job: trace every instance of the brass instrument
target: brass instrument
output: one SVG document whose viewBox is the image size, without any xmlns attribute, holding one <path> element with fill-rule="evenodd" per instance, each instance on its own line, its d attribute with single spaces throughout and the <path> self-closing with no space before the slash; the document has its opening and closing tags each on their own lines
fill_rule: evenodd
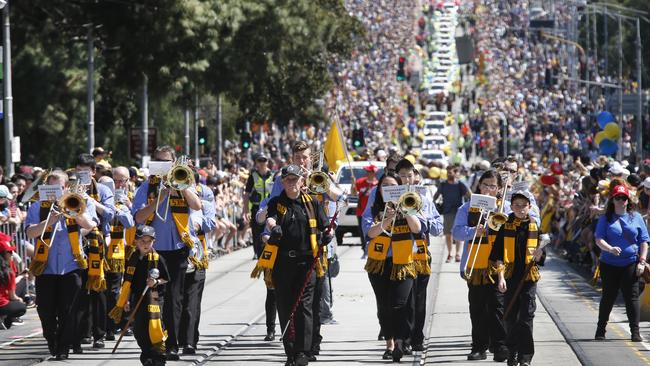
<svg viewBox="0 0 650 366">
<path fill-rule="evenodd" d="M 53 212 L 61 213 L 65 217 L 69 219 L 73 219 L 82 215 L 86 210 L 86 201 L 83 195 L 85 187 L 76 182 L 69 187 L 67 192 L 65 193 L 56 201 L 51 206 L 45 221 L 47 224 Z M 50 242 L 52 244 L 59 224 L 58 220 L 54 227 Z M 45 243 L 44 239 L 44 235 L 47 229 L 47 226 L 45 226 L 40 236 L 40 240 Z"/>
<path fill-rule="evenodd" d="M 482 225 L 485 229 L 486 223 L 490 223 L 491 215 L 491 211 L 487 211 L 487 212 L 483 209 L 481 209 L 475 232 L 472 240 L 468 248 L 468 256 L 467 260 L 465 264 L 464 273 L 466 281 L 470 281 L 477 258 L 478 258 L 479 250 L 478 246 L 480 246 L 482 236 L 477 236 L 478 231 L 478 227 Z M 471 266 L 469 264 L 470 260 L 469 256 L 470 256 L 475 245 L 477 246 L 476 250 L 473 257 L 472 261 Z"/>
<path fill-rule="evenodd" d="M 155 213 L 158 218 L 163 221 L 166 221 L 169 209 L 169 197 L 167 200 L 164 217 L 159 214 L 160 198 L 160 192 L 165 186 L 170 189 L 178 190 L 178 191 L 190 188 L 194 183 L 194 176 L 193 172 L 189 166 L 189 162 L 186 156 L 182 156 L 177 158 L 169 172 L 163 176 L 163 180 L 157 196 Z"/>
<path fill-rule="evenodd" d="M 316 194 L 320 194 L 327 193 L 330 187 L 330 177 L 324 172 L 320 171 L 316 171 L 308 175 L 307 181 L 307 189 L 311 192 Z"/>
<path fill-rule="evenodd" d="M 382 225 L 382 232 L 388 236 L 392 236 L 392 229 L 395 223 L 398 214 L 407 215 L 414 215 L 420 212 L 423 207 L 423 203 L 422 199 L 418 193 L 409 191 L 402 194 L 399 198 L 397 204 L 391 202 L 387 202 L 383 212 L 381 222 L 385 219 L 386 212 L 389 205 L 393 206 L 398 213 L 393 217 L 390 232 L 386 231 Z"/>
<path fill-rule="evenodd" d="M 501 196 L 501 203 L 499 206 L 498 210 L 490 215 L 487 221 L 487 224 L 490 229 L 498 232 L 502 225 L 506 223 L 508 216 L 504 212 L 504 206 L 509 185 L 509 174 L 505 177 L 505 181 L 503 183 L 503 190 Z"/>
</svg>

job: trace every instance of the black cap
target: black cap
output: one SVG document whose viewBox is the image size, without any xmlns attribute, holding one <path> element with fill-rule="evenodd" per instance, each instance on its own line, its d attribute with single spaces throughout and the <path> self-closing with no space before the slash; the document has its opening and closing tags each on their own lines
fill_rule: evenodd
<svg viewBox="0 0 650 366">
<path fill-rule="evenodd" d="M 155 231 L 153 227 L 146 225 L 142 225 L 137 228 L 136 233 L 136 235 L 135 233 L 136 238 L 140 238 L 144 236 L 149 236 L 153 238 L 155 238 Z"/>
<path fill-rule="evenodd" d="M 263 153 L 265 152 L 258 152 L 260 153 L 256 153 L 253 157 L 254 162 L 255 161 L 262 160 L 268 161 L 268 157 Z"/>
<path fill-rule="evenodd" d="M 401 159 L 397 164 L 395 168 L 395 171 L 398 172 L 403 169 L 414 169 L 414 165 L 410 160 L 403 158 L 405 159 Z"/>
<path fill-rule="evenodd" d="M 281 177 L 284 178 L 288 177 L 290 175 L 294 175 L 300 177 L 301 175 L 301 169 L 299 166 L 295 165 L 289 165 L 281 169 Z"/>
</svg>

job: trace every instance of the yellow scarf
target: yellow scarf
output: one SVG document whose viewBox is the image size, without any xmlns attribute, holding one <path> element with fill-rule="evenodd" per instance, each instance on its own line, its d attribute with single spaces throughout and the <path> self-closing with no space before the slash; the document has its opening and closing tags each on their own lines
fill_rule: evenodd
<svg viewBox="0 0 650 366">
<path fill-rule="evenodd" d="M 53 230 L 54 225 L 48 227 L 43 236 L 44 241 L 38 240 L 34 257 L 30 265 L 30 270 L 36 277 L 42 274 L 47 263 Z M 74 219 L 66 219 L 66 225 L 71 248 L 74 259 L 80 269 L 84 269 L 87 268 L 87 263 L 81 252 L 79 241 L 79 227 Z M 42 222 L 47 218 L 52 202 L 42 201 L 40 205 L 40 218 Z"/>
<path fill-rule="evenodd" d="M 415 269 L 418 275 L 431 275 L 431 269 L 429 261 L 428 242 L 423 235 L 417 235 L 416 241 L 417 250 L 413 254 Z"/>
<path fill-rule="evenodd" d="M 409 278 L 415 278 L 417 274 L 413 251 L 413 239 L 412 234 L 405 219 L 401 217 L 395 221 L 395 224 L 392 229 L 392 237 L 388 237 L 383 233 L 371 240 L 368 250 L 368 256 L 365 269 L 368 273 L 379 274 L 383 272 L 387 255 L 389 244 L 392 251 L 392 262 L 393 264 L 390 279 L 396 281 L 400 281 Z"/>
<path fill-rule="evenodd" d="M 95 227 L 86 237 L 90 243 L 88 257 L 90 264 L 88 268 L 88 277 L 86 285 L 86 289 L 90 291 L 103 292 L 106 288 L 106 283 L 104 275 L 104 241 L 102 233 Z"/>
<path fill-rule="evenodd" d="M 504 251 L 503 255 L 504 263 L 504 277 L 507 279 L 511 278 L 514 267 L 515 258 L 516 236 L 517 228 L 522 225 L 528 225 L 528 238 L 526 244 L 526 250 L 525 264 L 528 264 L 532 260 L 533 254 L 538 245 L 538 228 L 535 222 L 529 221 L 523 221 L 513 216 L 505 223 L 503 228 L 504 232 Z M 537 282 L 540 277 L 538 268 L 535 264 L 526 278 L 526 281 Z"/>
<path fill-rule="evenodd" d="M 117 324 L 122 320 L 122 316 L 124 307 L 129 298 L 131 290 L 131 284 L 133 277 L 137 264 L 139 257 L 139 253 L 135 252 L 128 258 L 128 263 L 126 269 L 123 282 L 117 302 L 114 308 L 109 311 L 108 316 Z"/>
<path fill-rule="evenodd" d="M 190 212 L 189 206 L 183 196 L 178 194 L 175 190 L 168 197 L 171 214 L 182 242 L 191 249 L 195 245 L 190 235 L 190 226 L 189 222 Z M 148 203 L 155 202 L 158 191 L 158 187 L 160 182 L 160 178 L 155 176 L 149 176 L 148 197 Z M 155 210 L 146 220 L 147 225 L 151 225 L 156 216 Z"/>
<path fill-rule="evenodd" d="M 315 210 L 313 203 L 313 198 L 311 195 L 302 193 L 301 200 L 306 209 L 309 222 L 310 232 L 310 246 L 312 250 L 313 256 L 315 259 L 319 254 L 319 248 L 317 238 L 318 229 L 317 228 L 317 222 Z M 315 270 L 317 278 L 322 278 L 326 273 L 328 264 L 326 247 L 323 247 L 320 256 L 316 262 Z M 315 198 L 322 203 L 324 198 L 322 194 L 318 194 Z"/>
<path fill-rule="evenodd" d="M 477 238 L 474 246 L 470 247 L 468 246 L 469 253 L 467 259 L 467 267 L 470 268 L 476 257 L 471 277 L 466 280 L 472 285 L 481 285 L 494 284 L 494 280 L 491 275 L 492 273 L 489 258 L 493 244 L 496 238 L 496 235 L 488 231 L 488 235 Z M 481 209 L 469 207 L 467 221 L 469 227 L 477 227 Z"/>
<path fill-rule="evenodd" d="M 120 273 L 124 272 L 124 267 L 126 255 L 125 251 L 126 247 L 125 229 L 117 217 L 115 217 L 111 226 L 111 240 L 106 256 L 107 272 Z M 120 210 L 122 204 L 117 204 L 115 209 Z"/>
</svg>

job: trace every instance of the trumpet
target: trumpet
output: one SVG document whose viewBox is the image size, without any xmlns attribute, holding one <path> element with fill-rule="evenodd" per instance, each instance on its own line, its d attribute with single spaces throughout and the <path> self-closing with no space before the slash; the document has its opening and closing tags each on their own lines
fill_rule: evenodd
<svg viewBox="0 0 650 366">
<path fill-rule="evenodd" d="M 398 214 L 405 215 L 414 215 L 418 213 L 422 210 L 423 204 L 422 199 L 418 193 L 409 191 L 404 193 L 400 196 L 396 205 L 392 202 L 387 202 L 383 212 L 381 222 L 385 219 L 387 208 L 390 207 L 389 205 L 393 206 L 396 210 Z M 392 229 L 395 223 L 397 217 L 397 213 L 392 219 L 391 228 L 390 232 L 386 231 L 382 225 L 382 232 L 388 236 L 392 236 Z"/>
<path fill-rule="evenodd" d="M 159 215 L 160 199 L 160 192 L 165 186 L 170 189 L 181 191 L 191 187 L 194 183 L 194 176 L 189 164 L 187 157 L 182 156 L 176 160 L 168 173 L 164 175 L 162 184 L 159 188 L 156 203 L 156 207 L 155 212 L 157 217 L 164 222 L 167 218 L 169 209 L 169 197 L 167 200 L 166 207 L 164 211 L 164 216 Z"/>
<path fill-rule="evenodd" d="M 484 228 L 493 216 L 490 215 L 492 211 L 487 211 L 487 212 L 483 209 L 481 209 L 475 232 L 472 240 L 468 248 L 468 258 L 465 264 L 464 273 L 466 281 L 470 281 L 476 261 L 478 257 L 479 252 L 479 248 L 481 244 L 481 239 L 483 235 L 479 237 L 477 235 L 478 231 L 478 227 L 482 225 Z M 470 260 L 469 256 L 470 256 L 476 244 L 476 249 L 473 256 L 471 260 L 472 262 L 470 267 Z M 477 236 L 479 241 L 477 243 Z"/>
</svg>

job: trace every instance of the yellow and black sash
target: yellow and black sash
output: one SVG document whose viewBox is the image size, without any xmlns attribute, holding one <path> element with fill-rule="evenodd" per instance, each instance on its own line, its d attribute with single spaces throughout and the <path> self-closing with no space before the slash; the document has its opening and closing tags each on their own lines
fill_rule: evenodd
<svg viewBox="0 0 650 366">
<path fill-rule="evenodd" d="M 86 239 L 89 241 L 88 254 L 88 259 L 89 263 L 88 270 L 88 276 L 86 286 L 87 291 L 102 292 L 106 289 L 106 284 L 104 272 L 104 247 L 105 245 L 103 235 L 96 226 L 91 232 L 86 235 Z"/>
<path fill-rule="evenodd" d="M 44 241 L 42 241 L 38 238 L 34 257 L 30 265 L 30 270 L 36 277 L 42 274 L 47 263 L 53 230 L 54 225 L 48 227 L 43 236 Z M 71 248 L 74 259 L 80 269 L 84 269 L 87 268 L 87 263 L 81 252 L 81 249 L 79 243 L 79 226 L 74 219 L 66 219 L 66 225 Z M 48 201 L 42 201 L 40 205 L 40 220 L 43 221 L 47 218 L 50 208 L 53 203 Z"/>
<path fill-rule="evenodd" d="M 383 272 L 388 251 L 388 247 L 391 246 L 392 256 L 392 270 L 390 276 L 391 280 L 399 281 L 408 278 L 415 278 L 417 274 L 413 251 L 413 237 L 407 222 L 405 218 L 398 218 L 392 228 L 392 238 L 383 233 L 371 240 L 368 249 L 368 256 L 365 269 L 368 273 L 379 274 Z"/>
<path fill-rule="evenodd" d="M 279 242 L 273 242 L 270 238 L 265 245 L 260 256 L 257 261 L 256 265 L 251 273 L 251 278 L 258 278 L 263 274 L 264 281 L 268 289 L 269 288 L 273 288 L 272 275 L 273 269 L 277 258 L 279 246 Z M 277 224 L 281 226 L 288 209 L 282 203 L 278 201 L 276 206 L 276 210 L 278 214 L 278 219 Z"/>
<path fill-rule="evenodd" d="M 209 265 L 208 251 L 207 244 L 206 234 L 201 227 L 195 232 L 199 240 L 203 250 L 203 255 L 200 259 L 195 255 L 189 258 L 192 263 L 196 269 L 207 269 Z M 202 188 L 199 184 L 196 187 L 198 195 L 202 195 Z"/>
<path fill-rule="evenodd" d="M 489 231 L 487 227 L 488 235 L 476 239 L 474 246 L 468 248 L 469 252 L 467 258 L 467 268 L 471 268 L 473 263 L 472 276 L 466 280 L 472 285 L 479 285 L 494 284 L 494 280 L 491 275 L 492 273 L 489 258 L 493 244 L 496 238 L 496 234 Z M 478 208 L 469 207 L 467 221 L 469 227 L 477 227 L 481 210 Z"/>
<path fill-rule="evenodd" d="M 529 264 L 532 259 L 535 251 L 538 245 L 538 228 L 535 222 L 529 220 L 523 221 L 513 216 L 504 225 L 504 251 L 503 255 L 504 263 L 504 276 L 506 279 L 511 278 L 514 267 L 516 244 L 516 232 L 518 227 L 522 225 L 528 225 L 528 236 L 526 244 L 526 251 L 525 264 Z M 529 274 L 526 278 L 526 281 L 537 282 L 540 277 L 538 266 L 534 264 Z"/>
<path fill-rule="evenodd" d="M 171 214 L 182 242 L 191 249 L 195 245 L 190 235 L 190 225 L 189 221 L 190 213 L 190 209 L 186 201 L 183 196 L 175 191 L 172 191 L 168 197 Z M 156 176 L 149 176 L 148 197 L 148 203 L 155 202 L 158 194 L 158 187 L 160 182 L 160 178 Z M 156 210 L 146 219 L 146 224 L 150 226 L 155 218 Z"/>
<path fill-rule="evenodd" d="M 134 243 L 127 244 L 127 231 L 116 216 L 113 220 L 111 227 L 110 243 L 106 255 L 106 271 L 116 273 L 124 273 L 125 259 L 128 258 L 126 251 L 127 245 L 131 247 Z M 122 204 L 116 204 L 116 210 L 120 210 Z M 129 255 L 133 252 L 134 248 L 129 251 Z M 133 233 L 135 233 L 135 228 L 132 228 Z"/>
<path fill-rule="evenodd" d="M 319 248 L 317 238 L 318 229 L 315 209 L 313 202 L 314 197 L 308 194 L 302 194 L 301 200 L 306 209 L 310 230 L 310 246 L 315 259 L 319 254 Z M 327 258 L 327 248 L 324 246 L 316 263 L 315 270 L 317 277 L 320 278 L 324 276 L 327 270 L 328 263 Z M 323 194 L 319 194 L 314 198 L 323 204 L 324 200 Z"/>
<path fill-rule="evenodd" d="M 418 275 L 431 275 L 430 257 L 428 251 L 428 242 L 424 235 L 417 234 L 415 241 L 417 249 L 413 254 L 415 269 Z"/>
</svg>

